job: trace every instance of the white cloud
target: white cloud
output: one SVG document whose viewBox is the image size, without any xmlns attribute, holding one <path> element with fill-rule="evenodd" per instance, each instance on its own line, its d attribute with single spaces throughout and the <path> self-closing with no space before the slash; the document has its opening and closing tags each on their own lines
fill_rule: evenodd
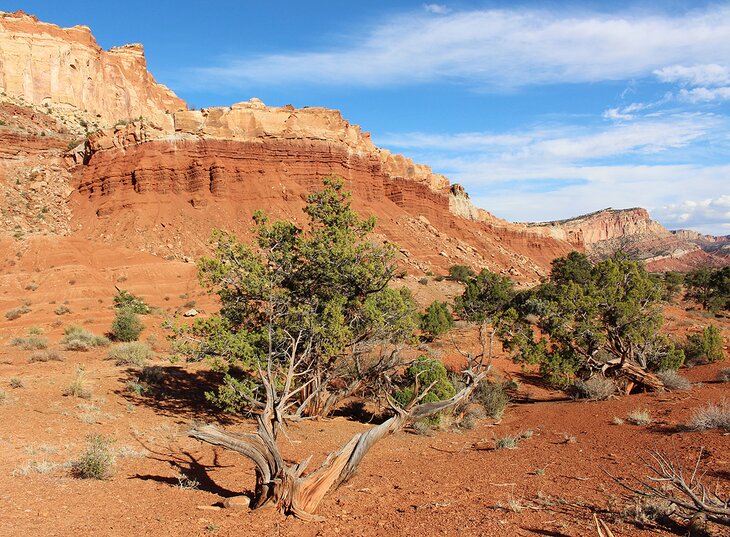
<svg viewBox="0 0 730 537">
<path fill-rule="evenodd" d="M 438 153 L 446 151 L 457 151 L 461 153 L 477 152 L 490 155 L 497 161 L 525 161 L 531 159 L 542 161 L 579 161 L 616 156 L 625 157 L 632 154 L 654 154 L 686 146 L 715 132 L 726 124 L 722 119 L 708 114 L 675 114 L 659 119 L 645 119 L 628 124 L 612 125 L 600 131 L 572 127 L 539 128 L 527 131 L 501 134 L 493 133 L 462 133 L 451 135 L 419 133 L 392 134 L 374 137 L 376 142 L 387 147 L 405 149 L 428 150 Z"/>
<path fill-rule="evenodd" d="M 718 225 L 724 228 L 730 227 L 730 194 L 723 194 L 716 197 L 699 200 L 685 200 L 680 203 L 667 205 L 662 207 L 656 211 L 657 216 L 677 227 L 705 228 L 712 225 Z"/>
<path fill-rule="evenodd" d="M 429 13 L 442 15 L 450 13 L 453 10 L 444 5 L 433 3 L 425 4 L 424 3 L 423 8 Z"/>
<path fill-rule="evenodd" d="M 678 83 L 693 86 L 711 86 L 726 85 L 730 84 L 730 70 L 727 66 L 715 64 L 702 64 L 688 67 L 680 65 L 674 65 L 653 71 L 660 81 L 670 83 Z"/>
<path fill-rule="evenodd" d="M 229 59 L 216 66 L 197 69 L 206 84 L 246 87 L 252 83 L 269 84 L 300 83 L 320 85 L 388 86 L 443 81 L 459 81 L 483 88 L 506 88 L 535 84 L 572 83 L 640 78 L 673 66 L 722 64 L 730 55 L 730 7 L 721 5 L 679 15 L 657 14 L 580 14 L 521 8 L 498 10 L 459 11 L 436 17 L 411 13 L 390 19 L 353 37 L 349 43 L 340 41 L 330 48 L 315 52 L 295 52 Z M 698 69 L 692 76 L 701 79 Z M 664 76 L 669 77 L 673 71 L 666 71 Z"/>
<path fill-rule="evenodd" d="M 690 90 L 683 89 L 679 92 L 678 97 L 689 102 L 695 103 L 730 100 L 730 86 L 724 87 L 708 88 L 704 87 L 694 88 Z"/>
</svg>

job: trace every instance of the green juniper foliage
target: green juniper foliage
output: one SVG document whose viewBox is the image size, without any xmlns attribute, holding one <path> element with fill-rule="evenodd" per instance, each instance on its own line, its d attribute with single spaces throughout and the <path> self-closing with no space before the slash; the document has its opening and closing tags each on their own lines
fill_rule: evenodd
<svg viewBox="0 0 730 537">
<path fill-rule="evenodd" d="M 446 303 L 435 301 L 427 308 L 425 313 L 421 317 L 420 328 L 432 339 L 441 335 L 449 331 L 454 325 L 453 317 Z"/>
<path fill-rule="evenodd" d="M 726 267 L 719 269 L 701 268 L 687 274 L 684 280 L 686 289 L 686 297 L 699 303 L 707 310 L 714 311 L 726 310 L 730 308 L 730 267 Z"/>
<path fill-rule="evenodd" d="M 296 372 L 291 389 L 299 390 L 298 406 L 292 406 L 291 413 L 299 415 L 326 415 L 341 397 L 369 388 L 375 390 L 385 374 L 399 363 L 395 345 L 411 340 L 418 320 L 412 295 L 406 288 L 394 289 L 387 286 L 395 275 L 394 246 L 376 244 L 368 238 L 375 225 L 374 218 L 361 219 L 350 205 L 350 196 L 340 178 L 326 178 L 324 189 L 309 196 L 304 211 L 310 220 L 306 230 L 286 221 L 271 222 L 261 211 L 254 215 L 256 239 L 253 245 L 242 244 L 230 233 L 215 231 L 212 237 L 213 254 L 200 260 L 198 270 L 200 282 L 219 298 L 221 306 L 218 314 L 196 321 L 191 329 L 177 328 L 177 350 L 193 361 L 208 357 L 215 369 L 224 373 L 223 384 L 209 398 L 229 411 L 247 412 L 261 410 L 265 398 L 259 368 L 272 369 L 283 384 L 292 367 Z"/>
<path fill-rule="evenodd" d="M 515 352 L 514 358 L 517 362 L 539 365 L 541 374 L 553 383 L 560 385 L 569 385 L 577 374 L 605 363 L 618 367 L 628 362 L 653 370 L 676 370 L 684 361 L 684 353 L 659 332 L 663 319 L 660 312 L 663 288 L 645 270 L 641 262 L 631 261 L 621 253 L 594 266 L 583 253 L 574 252 L 554 261 L 549 280 L 532 290 L 520 293 L 504 316 L 502 335 L 507 347 Z"/>
</svg>

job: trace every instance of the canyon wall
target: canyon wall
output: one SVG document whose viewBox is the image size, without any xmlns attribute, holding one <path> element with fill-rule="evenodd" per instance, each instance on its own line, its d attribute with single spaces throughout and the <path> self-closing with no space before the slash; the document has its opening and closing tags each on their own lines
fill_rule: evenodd
<svg viewBox="0 0 730 537">
<path fill-rule="evenodd" d="M 86 25 L 63 28 L 43 22 L 21 12 L 11 13 L 0 12 L 0 91 L 19 97 L 32 104 L 52 103 L 69 105 L 99 117 L 106 124 L 143 116 L 164 127 L 171 127 L 170 112 L 186 108 L 186 104 L 165 86 L 157 83 L 147 69 L 142 45 L 134 44 L 102 50 Z"/>
</svg>

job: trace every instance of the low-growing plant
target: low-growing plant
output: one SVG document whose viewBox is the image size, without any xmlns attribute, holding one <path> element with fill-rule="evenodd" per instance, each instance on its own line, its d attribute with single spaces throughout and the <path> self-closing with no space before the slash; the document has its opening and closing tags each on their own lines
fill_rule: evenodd
<svg viewBox="0 0 730 537">
<path fill-rule="evenodd" d="M 131 309 L 123 308 L 117 310 L 112 324 L 110 333 L 114 340 L 125 342 L 132 342 L 137 340 L 144 328 L 143 324 L 136 313 Z"/>
<path fill-rule="evenodd" d="M 447 332 L 454 326 L 454 321 L 446 303 L 434 300 L 420 319 L 420 328 L 431 338 L 437 337 Z"/>
<path fill-rule="evenodd" d="M 614 395 L 616 391 L 616 385 L 612 380 L 602 375 L 595 375 L 586 380 L 578 379 L 575 381 L 573 386 L 574 390 L 573 394 L 575 399 L 604 400 L 608 399 Z"/>
<path fill-rule="evenodd" d="M 0 404 L 2 404 L 6 401 L 7 395 L 5 391 L 1 389 L 0 390 Z"/>
<path fill-rule="evenodd" d="M 95 479 L 102 480 L 107 479 L 111 476 L 115 459 L 114 454 L 110 448 L 112 440 L 99 434 L 89 435 L 86 449 L 82 455 L 76 460 L 71 462 L 71 472 L 74 477 L 85 479 Z"/>
<path fill-rule="evenodd" d="M 150 384 L 157 385 L 163 383 L 166 376 L 164 369 L 160 366 L 144 366 L 139 376 L 140 381 Z"/>
<path fill-rule="evenodd" d="M 695 409 L 690 418 L 688 425 L 692 430 L 722 429 L 726 431 L 730 431 L 730 401 L 724 398 L 717 403 L 709 403 L 706 405 Z"/>
<path fill-rule="evenodd" d="M 718 373 L 718 380 L 719 382 L 723 382 L 725 383 L 730 382 L 730 368 L 723 368 L 725 369 L 721 369 Z"/>
<path fill-rule="evenodd" d="M 12 470 L 12 476 L 16 477 L 21 476 L 28 476 L 34 474 L 46 474 L 54 470 L 59 464 L 44 460 L 40 461 L 30 460 Z"/>
<path fill-rule="evenodd" d="M 5 312 L 5 317 L 9 320 L 14 320 L 20 317 L 25 314 L 29 313 L 31 310 L 29 307 L 24 305 L 25 306 L 20 306 L 12 309 Z"/>
<path fill-rule="evenodd" d="M 627 421 L 635 425 L 644 425 L 651 424 L 652 420 L 650 412 L 646 409 L 637 409 L 630 412 L 627 416 Z"/>
<path fill-rule="evenodd" d="M 18 377 L 13 377 L 9 379 L 9 386 L 15 389 L 22 388 L 24 387 L 24 383 L 22 379 Z"/>
<path fill-rule="evenodd" d="M 84 328 L 77 325 L 70 325 L 64 329 L 64 336 L 61 342 L 64 349 L 72 351 L 87 351 L 95 347 L 103 347 L 107 346 L 111 343 L 108 338 L 94 334 Z"/>
<path fill-rule="evenodd" d="M 147 389 L 146 386 L 138 382 L 130 381 L 126 383 L 126 390 L 131 393 L 138 396 L 142 395 Z"/>
<path fill-rule="evenodd" d="M 623 419 L 619 417 L 614 417 L 611 423 L 615 425 L 624 425 L 624 423 L 625 423 Z"/>
<path fill-rule="evenodd" d="M 60 316 L 63 315 L 71 313 L 70 309 L 67 305 L 63 304 L 57 307 L 54 311 L 55 314 Z"/>
<path fill-rule="evenodd" d="M 63 395 L 85 399 L 89 399 L 91 397 L 91 393 L 87 386 L 87 382 L 85 378 L 85 369 L 82 365 L 78 365 L 71 382 L 67 388 L 63 391 Z"/>
<path fill-rule="evenodd" d="M 516 436 L 511 436 L 507 435 L 509 436 L 502 437 L 495 440 L 495 449 L 499 450 L 504 449 L 516 449 L 520 439 L 520 437 Z"/>
<path fill-rule="evenodd" d="M 692 388 L 692 383 L 685 377 L 673 370 L 667 370 L 665 371 L 660 371 L 656 374 L 668 390 L 688 390 Z"/>
<path fill-rule="evenodd" d="M 28 360 L 29 363 L 43 362 L 56 361 L 63 361 L 64 359 L 62 355 L 59 351 L 55 350 L 41 350 L 35 352 L 31 354 Z"/>
<path fill-rule="evenodd" d="M 48 342 L 47 338 L 42 337 L 38 335 L 32 334 L 25 337 L 16 337 L 11 341 L 11 345 L 16 346 L 23 350 L 40 350 L 48 348 Z"/>
<path fill-rule="evenodd" d="M 114 307 L 118 309 L 127 309 L 137 314 L 145 315 L 150 313 L 150 308 L 141 298 L 125 290 L 118 290 L 118 292 L 113 299 Z"/>
<path fill-rule="evenodd" d="M 111 348 L 108 353 L 108 359 L 114 361 L 116 365 L 124 365 L 143 366 L 152 355 L 152 349 L 144 342 L 133 341 L 116 345 Z"/>
<path fill-rule="evenodd" d="M 475 394 L 475 400 L 480 403 L 488 417 L 499 420 L 501 419 L 507 406 L 510 402 L 510 398 L 505 388 L 505 384 L 501 382 L 497 381 L 492 382 L 484 381 L 477 388 Z"/>
</svg>

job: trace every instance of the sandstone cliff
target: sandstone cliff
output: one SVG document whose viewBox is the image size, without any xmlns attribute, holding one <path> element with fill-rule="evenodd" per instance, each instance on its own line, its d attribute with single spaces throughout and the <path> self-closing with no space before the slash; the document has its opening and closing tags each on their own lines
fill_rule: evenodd
<svg viewBox="0 0 730 537">
<path fill-rule="evenodd" d="M 550 231 L 552 235 L 560 238 L 582 242 L 589 253 L 596 259 L 605 258 L 620 250 L 629 254 L 632 258 L 644 260 L 651 270 L 689 270 L 701 266 L 720 266 L 727 263 L 723 258 L 727 252 L 727 246 L 730 242 L 730 237 L 712 237 L 689 231 L 670 231 L 650 217 L 649 213 L 643 208 L 636 208 L 617 210 L 611 208 L 565 220 L 531 224 L 531 228 L 542 228 Z"/>
<path fill-rule="evenodd" d="M 11 13 L 0 12 L 0 91 L 22 98 L 29 103 L 38 104 L 48 103 L 67 104 L 99 117 L 107 124 L 142 116 L 168 128 L 172 123 L 168 113 L 185 108 L 185 103 L 166 87 L 157 83 L 147 69 L 142 44 L 127 45 L 104 51 L 97 43 L 88 27 L 80 26 L 65 28 L 42 22 L 21 12 Z"/>
</svg>

